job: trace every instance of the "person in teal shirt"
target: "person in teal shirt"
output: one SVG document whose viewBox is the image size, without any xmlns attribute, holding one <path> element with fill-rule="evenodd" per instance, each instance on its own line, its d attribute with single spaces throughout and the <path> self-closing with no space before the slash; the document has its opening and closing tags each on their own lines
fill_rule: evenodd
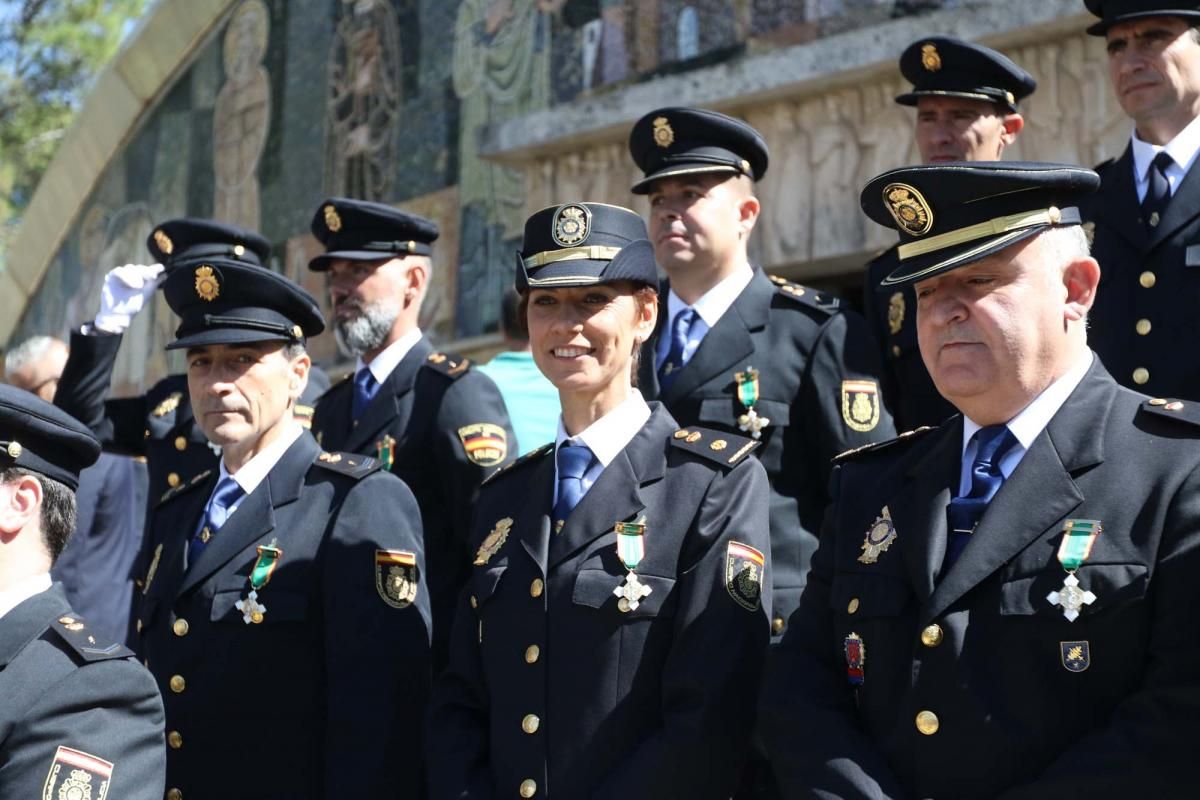
<svg viewBox="0 0 1200 800">
<path fill-rule="evenodd" d="M 479 367 L 499 388 L 510 417 L 521 455 L 555 439 L 557 420 L 561 411 L 558 391 L 537 368 L 533 360 L 527 335 L 522 325 L 519 310 L 519 294 L 511 288 L 506 291 L 501 307 L 501 329 L 507 350 L 498 354 L 488 363 Z"/>
</svg>

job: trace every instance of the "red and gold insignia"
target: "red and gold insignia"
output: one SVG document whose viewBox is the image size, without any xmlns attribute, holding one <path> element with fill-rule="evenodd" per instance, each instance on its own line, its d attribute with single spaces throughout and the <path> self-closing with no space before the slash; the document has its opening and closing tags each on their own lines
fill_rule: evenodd
<svg viewBox="0 0 1200 800">
<path fill-rule="evenodd" d="M 101 800 L 107 796 L 114 764 L 91 754 L 63 746 L 58 746 L 41 794 L 42 800 Z"/>
<path fill-rule="evenodd" d="M 877 382 L 867 380 L 848 380 L 842 382 L 841 397 L 842 417 L 847 426 L 858 432 L 869 432 L 877 426 L 880 418 L 880 401 Z"/>
<path fill-rule="evenodd" d="M 419 571 L 415 554 L 409 551 L 397 550 L 377 550 L 375 552 L 375 572 L 377 591 L 386 604 L 395 608 L 405 608 L 416 600 L 418 592 Z"/>
<path fill-rule="evenodd" d="M 477 423 L 459 428 L 457 432 L 467 457 L 471 462 L 484 467 L 494 466 L 503 462 L 507 454 L 507 437 L 504 428 L 492 423 Z"/>
<path fill-rule="evenodd" d="M 765 559 L 763 553 L 754 548 L 736 541 L 730 541 L 727 546 L 726 587 L 729 594 L 739 605 L 751 611 L 756 611 L 760 607 L 762 586 L 765 572 Z"/>
<path fill-rule="evenodd" d="M 857 633 L 852 632 L 844 639 L 844 651 L 847 664 L 847 678 L 849 683 L 854 686 L 860 686 L 864 683 L 865 671 L 865 643 Z"/>
</svg>

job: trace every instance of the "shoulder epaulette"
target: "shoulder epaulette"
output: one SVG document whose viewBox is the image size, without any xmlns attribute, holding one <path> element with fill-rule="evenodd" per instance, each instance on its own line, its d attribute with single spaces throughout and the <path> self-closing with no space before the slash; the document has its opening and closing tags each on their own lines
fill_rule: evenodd
<svg viewBox="0 0 1200 800">
<path fill-rule="evenodd" d="M 457 355 L 438 351 L 430 354 L 426 359 L 425 366 L 430 368 L 454 380 L 467 373 L 473 363 L 469 359 Z"/>
<path fill-rule="evenodd" d="M 356 479 L 360 479 L 382 468 L 382 462 L 374 458 L 355 453 L 337 452 L 320 452 L 313 464 Z"/>
<path fill-rule="evenodd" d="M 73 614 L 67 614 L 57 618 L 49 627 L 54 632 L 85 660 L 91 662 L 130 657 L 134 655 L 130 650 L 120 643 L 112 642 L 103 637 L 97 638 L 96 634 L 89 628 L 81 618 Z"/>
<path fill-rule="evenodd" d="M 521 456 L 487 476 L 481 483 L 481 485 L 486 485 L 500 476 L 508 473 L 518 467 L 531 462 L 551 451 L 554 449 L 554 443 L 551 442 L 537 448 Z"/>
<path fill-rule="evenodd" d="M 816 290 L 791 281 L 776 275 L 770 275 L 769 278 L 774 285 L 778 294 L 791 299 L 802 305 L 814 308 L 829 313 L 839 310 L 842 301 L 831 294 Z"/>
<path fill-rule="evenodd" d="M 692 426 L 675 431 L 670 440 L 673 446 L 717 463 L 727 469 L 731 469 L 744 459 L 762 443 L 756 440 L 710 429 Z"/>
<path fill-rule="evenodd" d="M 161 496 L 159 504 L 164 503 L 193 488 L 205 480 L 211 474 L 212 470 L 205 470 L 192 478 L 189 482 L 181 484 L 170 489 Z"/>
<path fill-rule="evenodd" d="M 842 452 L 833 458 L 834 464 L 868 453 L 876 452 L 899 444 L 912 442 L 926 433 L 937 428 L 931 426 L 923 426 L 912 430 L 900 433 L 897 437 L 890 439 L 865 445 Z"/>
<path fill-rule="evenodd" d="M 1154 398 L 1144 401 L 1141 406 L 1140 410 L 1162 417 L 1168 418 L 1188 424 L 1200 426 L 1200 403 L 1175 399 Z"/>
</svg>

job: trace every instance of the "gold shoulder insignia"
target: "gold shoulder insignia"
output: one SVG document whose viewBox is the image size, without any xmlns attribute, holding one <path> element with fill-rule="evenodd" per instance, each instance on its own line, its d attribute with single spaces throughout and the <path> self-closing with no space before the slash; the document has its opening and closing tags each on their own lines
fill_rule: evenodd
<svg viewBox="0 0 1200 800">
<path fill-rule="evenodd" d="M 1194 425 L 1200 425 L 1200 403 L 1185 401 L 1173 398 L 1154 398 L 1143 401 L 1140 410 L 1159 416 Z"/>
<path fill-rule="evenodd" d="M 317 466 L 357 479 L 363 478 L 381 469 L 383 465 L 380 461 L 374 458 L 353 453 L 341 452 L 321 452 L 313 463 Z"/>
<path fill-rule="evenodd" d="M 901 433 L 894 438 L 861 446 L 843 452 L 832 458 L 835 464 L 852 458 L 858 455 L 878 451 L 902 443 L 911 442 L 928 432 L 937 429 L 932 426 L 922 426 L 915 429 Z"/>
<path fill-rule="evenodd" d="M 181 402 L 183 396 L 181 392 L 173 392 L 160 402 L 151 412 L 152 416 L 158 417 L 162 417 L 176 410 Z"/>
<path fill-rule="evenodd" d="M 720 431 L 692 426 L 674 432 L 669 440 L 673 446 L 716 463 L 729 470 L 743 460 L 760 445 L 760 441 Z"/>
<path fill-rule="evenodd" d="M 537 448 L 523 455 L 492 473 L 481 482 L 481 485 L 486 485 L 500 476 L 505 474 L 511 471 L 515 468 L 530 462 L 554 450 L 554 443 L 551 442 Z"/>
<path fill-rule="evenodd" d="M 775 275 L 770 275 L 770 279 L 775 286 L 777 293 L 794 301 L 801 305 L 821 310 L 827 312 L 833 312 L 840 308 L 842 302 L 833 295 L 813 289 Z"/>
<path fill-rule="evenodd" d="M 453 379 L 460 377 L 470 369 L 472 363 L 469 359 L 451 353 L 435 352 L 429 355 L 426 360 L 426 366 Z"/>
<path fill-rule="evenodd" d="M 132 652 L 122 645 L 108 640 L 102 636 L 98 639 L 96 633 L 77 615 L 69 613 L 58 618 L 53 627 L 62 639 L 86 661 L 96 661 L 133 656 Z"/>
</svg>

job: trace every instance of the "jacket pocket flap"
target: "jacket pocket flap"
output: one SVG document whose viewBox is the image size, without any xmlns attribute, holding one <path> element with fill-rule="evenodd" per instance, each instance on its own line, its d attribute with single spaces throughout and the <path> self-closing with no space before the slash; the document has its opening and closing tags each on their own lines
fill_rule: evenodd
<svg viewBox="0 0 1200 800">
<path fill-rule="evenodd" d="M 1091 592 L 1095 599 L 1080 609 L 1080 617 L 1093 614 L 1103 609 L 1116 607 L 1144 596 L 1148 582 L 1148 568 L 1143 564 L 1085 564 L 1076 573 L 1080 591 Z M 1061 568 L 1009 580 L 1001 586 L 1001 615 L 1028 615 L 1049 612 L 1059 616 L 1063 608 L 1050 602 L 1047 595 L 1062 589 L 1067 574 Z"/>
<path fill-rule="evenodd" d="M 915 595 L 905 581 L 885 575 L 842 574 L 834 577 L 830 594 L 830 606 L 834 613 L 848 614 L 854 618 L 887 617 L 899 616 Z"/>
<path fill-rule="evenodd" d="M 269 585 L 258 592 L 257 601 L 263 608 L 262 624 L 302 621 L 307 617 L 308 598 L 302 594 L 288 591 L 274 590 Z M 230 591 L 219 591 L 213 597 L 210 620 L 216 622 L 244 624 L 244 611 L 237 609 L 237 603 L 244 600 L 249 592 L 248 584 L 241 589 Z"/>
</svg>

